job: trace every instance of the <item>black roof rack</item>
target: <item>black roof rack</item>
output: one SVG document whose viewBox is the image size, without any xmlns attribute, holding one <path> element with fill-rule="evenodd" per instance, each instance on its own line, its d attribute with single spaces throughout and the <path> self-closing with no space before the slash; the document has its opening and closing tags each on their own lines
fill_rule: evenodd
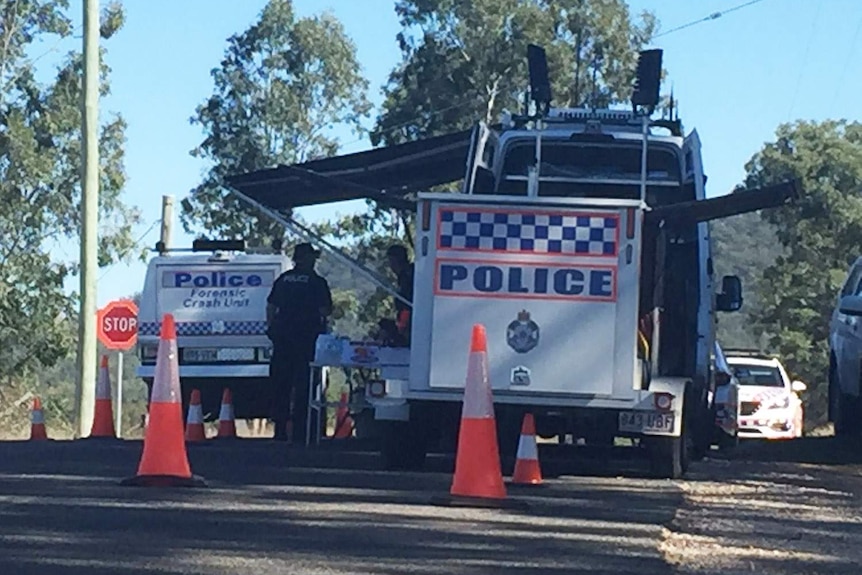
<svg viewBox="0 0 862 575">
<path fill-rule="evenodd" d="M 721 348 L 726 357 L 732 356 L 739 357 L 747 357 L 763 359 L 774 359 L 778 358 L 778 354 L 768 353 L 755 348 Z"/>
</svg>

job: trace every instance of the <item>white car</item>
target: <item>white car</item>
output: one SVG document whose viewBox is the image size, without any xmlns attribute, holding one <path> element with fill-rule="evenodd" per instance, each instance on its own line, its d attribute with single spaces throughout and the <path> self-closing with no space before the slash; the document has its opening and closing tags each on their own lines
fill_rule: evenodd
<svg viewBox="0 0 862 575">
<path fill-rule="evenodd" d="M 738 438 L 790 439 L 803 437 L 804 409 L 802 401 L 798 394 L 806 390 L 807 386 L 799 380 L 792 381 L 781 363 L 777 358 L 762 354 L 756 351 L 725 349 L 727 361 L 733 371 L 739 385 L 738 398 Z"/>
</svg>

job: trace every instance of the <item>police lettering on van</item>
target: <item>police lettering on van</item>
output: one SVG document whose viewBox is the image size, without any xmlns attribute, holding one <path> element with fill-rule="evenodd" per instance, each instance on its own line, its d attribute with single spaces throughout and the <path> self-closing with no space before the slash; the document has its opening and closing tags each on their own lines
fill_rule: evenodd
<svg viewBox="0 0 862 575">
<path fill-rule="evenodd" d="M 502 297 L 511 296 L 519 298 L 587 300 L 594 301 L 616 301 L 616 269 L 611 266 L 585 265 L 572 265 L 552 263 L 518 263 L 437 259 L 435 294 L 442 296 Z"/>
<path fill-rule="evenodd" d="M 187 292 L 182 297 L 182 308 L 199 309 L 226 308 L 235 309 L 250 308 L 252 299 L 247 290 L 269 290 L 275 275 L 270 271 L 230 271 L 219 270 L 202 272 L 174 271 L 163 274 L 163 289 Z"/>
</svg>

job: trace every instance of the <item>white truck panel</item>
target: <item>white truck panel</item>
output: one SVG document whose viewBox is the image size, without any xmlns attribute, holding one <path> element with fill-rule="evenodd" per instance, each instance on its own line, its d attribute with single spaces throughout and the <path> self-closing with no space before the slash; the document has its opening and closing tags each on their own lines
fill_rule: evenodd
<svg viewBox="0 0 862 575">
<path fill-rule="evenodd" d="M 414 310 L 410 387 L 413 391 L 455 391 L 463 387 L 472 325 L 479 322 L 487 328 L 491 385 L 496 393 L 532 396 L 549 394 L 566 397 L 607 397 L 633 399 L 635 395 L 639 246 L 624 233 L 629 215 L 639 203 L 620 201 L 613 210 L 605 201 L 600 208 L 586 200 L 559 201 L 554 205 L 522 198 L 519 206 L 501 207 L 500 198 L 489 196 L 471 196 L 465 201 L 431 194 L 421 196 L 433 202 L 421 202 L 419 220 L 424 221 L 423 209 L 432 209 L 428 230 L 421 231 L 416 258 L 415 302 L 424 302 Z M 639 238 L 639 218 L 635 217 L 633 238 Z"/>
</svg>

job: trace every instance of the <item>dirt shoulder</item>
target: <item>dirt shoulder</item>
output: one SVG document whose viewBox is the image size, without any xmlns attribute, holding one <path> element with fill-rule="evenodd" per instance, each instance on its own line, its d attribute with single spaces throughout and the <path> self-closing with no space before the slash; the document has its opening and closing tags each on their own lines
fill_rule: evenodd
<svg viewBox="0 0 862 575">
<path fill-rule="evenodd" d="M 756 442 L 744 444 L 730 456 L 717 454 L 695 465 L 680 486 L 685 501 L 665 530 L 661 550 L 666 560 L 684 574 L 738 573 L 788 574 L 855 574 L 862 571 L 862 451 L 843 444 L 827 436 L 779 443 Z"/>
</svg>

